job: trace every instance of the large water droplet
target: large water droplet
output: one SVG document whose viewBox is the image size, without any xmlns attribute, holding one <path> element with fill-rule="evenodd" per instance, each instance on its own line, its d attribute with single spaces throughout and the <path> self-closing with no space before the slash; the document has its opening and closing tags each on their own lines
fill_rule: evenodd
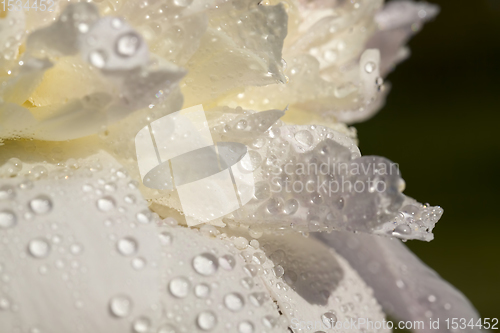
<svg viewBox="0 0 500 333">
<path fill-rule="evenodd" d="M 97 68 L 102 68 L 106 65 L 107 59 L 107 55 L 104 51 L 100 50 L 95 50 L 89 53 L 89 62 L 94 66 Z"/>
<path fill-rule="evenodd" d="M 44 239 L 38 238 L 40 239 L 34 239 L 29 242 L 28 247 L 28 252 L 34 257 L 39 259 L 44 258 L 48 256 L 51 250 L 49 242 Z"/>
<path fill-rule="evenodd" d="M 169 290 L 172 295 L 178 298 L 182 298 L 186 297 L 189 293 L 190 288 L 191 284 L 187 278 L 182 277 L 178 277 L 173 279 L 172 279 L 169 284 Z"/>
<path fill-rule="evenodd" d="M 217 318 L 213 312 L 209 311 L 204 311 L 199 314 L 196 320 L 196 322 L 199 328 L 205 331 L 207 331 L 211 330 L 216 326 L 217 322 Z"/>
<path fill-rule="evenodd" d="M 227 308 L 232 311 L 235 312 L 239 311 L 243 308 L 244 304 L 244 300 L 242 296 L 240 294 L 236 293 L 229 293 L 231 294 L 227 294 L 224 298 L 224 303 L 226 307 Z"/>
<path fill-rule="evenodd" d="M 140 317 L 135 320 L 132 325 L 133 331 L 137 333 L 144 333 L 148 332 L 151 326 L 151 322 L 149 318 L 145 317 Z"/>
<path fill-rule="evenodd" d="M 29 202 L 29 206 L 34 213 L 41 215 L 49 213 L 52 209 L 52 202 L 48 196 L 44 195 L 40 195 L 33 199 Z"/>
<path fill-rule="evenodd" d="M 326 312 L 328 313 L 324 313 L 321 317 L 321 319 L 324 325 L 328 328 L 334 328 L 337 320 L 337 318 L 335 314 L 331 312 Z"/>
<path fill-rule="evenodd" d="M 411 228 L 407 225 L 406 224 L 402 224 L 397 226 L 396 227 L 393 232 L 393 235 L 397 236 L 400 235 L 408 235 L 412 233 L 412 232 Z"/>
<path fill-rule="evenodd" d="M 366 63 L 364 68 L 366 72 L 370 74 L 371 73 L 373 73 L 373 70 L 374 72 L 376 68 L 376 64 L 375 63 L 370 61 Z"/>
<path fill-rule="evenodd" d="M 212 275 L 217 271 L 218 267 L 218 262 L 217 258 L 213 255 L 209 253 L 204 253 L 200 255 L 198 255 L 194 258 L 192 263 L 193 267 L 197 273 L 207 276 Z"/>
<path fill-rule="evenodd" d="M 313 143 L 314 139 L 312 135 L 309 131 L 305 130 L 301 130 L 295 134 L 295 137 L 296 141 L 303 145 L 307 147 L 310 147 Z"/>
<path fill-rule="evenodd" d="M 111 314 L 119 318 L 122 318 L 128 316 L 132 310 L 133 304 L 131 300 L 128 296 L 123 295 L 119 295 L 112 298 L 109 303 L 109 307 Z"/>
<path fill-rule="evenodd" d="M 236 263 L 236 261 L 234 257 L 230 255 L 224 255 L 219 258 L 219 265 L 224 269 L 230 271 L 235 267 Z"/>
<path fill-rule="evenodd" d="M 297 200 L 292 198 L 292 199 L 287 200 L 284 205 L 283 211 L 285 214 L 292 215 L 298 210 L 299 204 Z"/>
<path fill-rule="evenodd" d="M 238 324 L 238 332 L 241 333 L 253 333 L 254 331 L 254 327 L 252 323 L 248 321 L 245 321 Z"/>
<path fill-rule="evenodd" d="M 8 210 L 2 210 L 4 211 L 0 211 L 0 228 L 4 229 L 9 228 L 10 228 L 16 225 L 17 221 L 17 217 L 16 216 L 12 211 Z"/>
<path fill-rule="evenodd" d="M 98 209 L 104 212 L 106 212 L 110 211 L 115 208 L 115 202 L 113 198 L 108 196 L 107 196 L 97 200 L 97 205 Z"/>
<path fill-rule="evenodd" d="M 133 31 L 128 33 L 124 34 L 119 37 L 116 43 L 116 52 L 120 55 L 124 57 L 130 57 L 136 54 L 141 45 L 141 37 Z"/>
<path fill-rule="evenodd" d="M 119 253 L 125 256 L 129 256 L 133 255 L 137 252 L 138 248 L 138 244 L 137 244 L 136 240 L 130 237 L 126 237 L 121 239 L 117 242 L 117 249 Z"/>
</svg>

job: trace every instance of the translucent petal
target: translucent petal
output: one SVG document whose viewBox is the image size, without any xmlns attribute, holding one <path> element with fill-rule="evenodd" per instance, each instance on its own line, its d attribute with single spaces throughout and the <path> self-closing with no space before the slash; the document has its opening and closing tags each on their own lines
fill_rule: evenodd
<svg viewBox="0 0 500 333">
<path fill-rule="evenodd" d="M 414 331 L 421 332 L 452 332 L 447 326 L 445 320 L 449 318 L 465 318 L 467 323 L 472 319 L 475 324 L 479 319 L 479 315 L 464 295 L 450 284 L 443 280 L 438 274 L 423 263 L 398 240 L 370 235 L 341 232 L 333 232 L 329 234 L 317 234 L 316 236 L 334 249 L 345 258 L 356 270 L 368 285 L 373 288 L 375 296 L 382 305 L 385 311 L 398 319 L 408 321 L 424 321 L 424 326 Z M 430 317 L 434 321 L 440 319 L 439 329 L 429 327 Z M 473 330 L 468 326 L 460 331 L 467 332 L 474 332 L 481 331 L 475 326 Z"/>
</svg>

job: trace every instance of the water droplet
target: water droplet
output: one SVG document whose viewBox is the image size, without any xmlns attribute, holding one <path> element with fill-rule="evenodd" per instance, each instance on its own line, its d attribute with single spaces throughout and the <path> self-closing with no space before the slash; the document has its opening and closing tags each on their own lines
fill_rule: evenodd
<svg viewBox="0 0 500 333">
<path fill-rule="evenodd" d="M 236 129 L 240 130 L 244 130 L 247 126 L 247 121 L 244 119 L 242 119 L 238 121 L 235 127 L 236 127 Z"/>
<path fill-rule="evenodd" d="M 116 43 L 116 52 L 120 55 L 124 57 L 130 57 L 136 54 L 141 45 L 141 37 L 133 31 L 128 33 L 124 34 L 119 37 Z"/>
<path fill-rule="evenodd" d="M 200 313 L 197 317 L 196 322 L 199 328 L 205 331 L 207 331 L 211 330 L 216 326 L 217 322 L 217 318 L 213 312 L 209 311 L 205 311 Z"/>
<path fill-rule="evenodd" d="M 177 6 L 182 7 L 186 7 L 192 4 L 193 0 L 174 0 L 174 4 Z"/>
<path fill-rule="evenodd" d="M 143 269 L 146 265 L 146 261 L 144 258 L 140 257 L 132 259 L 131 264 L 134 269 L 139 270 Z"/>
<path fill-rule="evenodd" d="M 257 292 L 249 295 L 249 299 L 252 304 L 257 307 L 260 307 L 266 300 L 267 296 L 265 293 L 261 292 Z"/>
<path fill-rule="evenodd" d="M 79 32 L 84 34 L 88 32 L 89 30 L 89 25 L 85 23 L 81 22 L 83 23 L 79 23 L 77 27 Z"/>
<path fill-rule="evenodd" d="M 263 264 L 266 260 L 267 259 L 264 253 L 262 252 L 254 252 L 252 260 L 257 264 Z"/>
<path fill-rule="evenodd" d="M 217 258 L 213 255 L 209 253 L 204 253 L 200 255 L 198 255 L 194 258 L 192 263 L 193 267 L 197 273 L 207 276 L 212 275 L 217 271 L 218 267 L 218 262 Z"/>
<path fill-rule="evenodd" d="M 15 188 L 9 185 L 5 185 L 0 187 L 0 201 L 12 199 L 14 198 L 16 194 L 14 189 Z"/>
<path fill-rule="evenodd" d="M 102 68 L 106 65 L 107 59 L 107 55 L 104 51 L 100 50 L 95 50 L 89 53 L 89 62 L 94 66 L 97 68 Z"/>
<path fill-rule="evenodd" d="M 324 325 L 328 328 L 334 328 L 337 320 L 337 318 L 335 314 L 331 312 L 326 312 L 328 313 L 324 313 L 321 317 L 321 319 Z"/>
<path fill-rule="evenodd" d="M 140 223 L 146 224 L 150 222 L 151 222 L 152 215 L 150 210 L 144 210 L 136 214 L 137 221 Z"/>
<path fill-rule="evenodd" d="M 298 210 L 299 204 L 297 200 L 292 198 L 293 199 L 290 199 L 285 202 L 283 210 L 285 214 L 292 215 Z"/>
<path fill-rule="evenodd" d="M 374 72 L 376 68 L 376 64 L 375 63 L 371 61 L 366 63 L 364 68 L 367 73 L 369 73 L 369 74 Z"/>
<path fill-rule="evenodd" d="M 433 303 L 437 300 L 436 296 L 432 295 L 429 295 L 428 297 L 428 301 L 432 303 Z"/>
<path fill-rule="evenodd" d="M 17 221 L 17 217 L 16 216 L 12 211 L 8 210 L 2 210 L 4 211 L 0 211 L 0 228 L 5 229 L 10 228 L 16 225 Z"/>
<path fill-rule="evenodd" d="M 41 215 L 49 213 L 52 209 L 52 202 L 48 196 L 44 195 L 40 195 L 33 199 L 29 202 L 29 206 L 34 213 Z"/>
<path fill-rule="evenodd" d="M 282 266 L 278 265 L 276 265 L 273 269 L 273 271 L 275 275 L 275 276 L 279 278 L 279 277 L 283 276 L 284 272 L 284 270 Z"/>
<path fill-rule="evenodd" d="M 235 312 L 239 311 L 243 308 L 244 304 L 244 300 L 242 296 L 240 294 L 236 293 L 229 293 L 231 294 L 227 294 L 224 298 L 224 303 L 226 307 L 227 308 L 232 311 Z"/>
<path fill-rule="evenodd" d="M 173 236 L 168 232 L 163 232 L 159 234 L 159 238 L 162 245 L 171 245 L 173 240 Z"/>
<path fill-rule="evenodd" d="M 3 297 L 0 297 L 0 311 L 5 311 L 9 309 L 10 307 L 10 302 L 7 298 Z"/>
<path fill-rule="evenodd" d="M 83 246 L 80 244 L 72 244 L 70 247 L 70 252 L 74 255 L 80 255 L 83 251 Z"/>
<path fill-rule="evenodd" d="M 393 232 L 393 235 L 408 235 L 412 233 L 412 232 L 411 228 L 407 225 L 405 224 L 401 224 L 396 227 Z"/>
<path fill-rule="evenodd" d="M 303 145 L 307 147 L 310 147 L 313 143 L 314 139 L 312 135 L 309 131 L 305 130 L 301 130 L 295 134 L 295 137 L 296 141 Z"/>
<path fill-rule="evenodd" d="M 208 297 L 210 293 L 210 287 L 206 284 L 202 283 L 195 286 L 195 295 L 199 298 L 203 298 L 203 299 Z"/>
<path fill-rule="evenodd" d="M 229 271 L 233 270 L 236 264 L 236 261 L 234 257 L 230 255 L 224 255 L 220 257 L 218 261 L 220 266 L 221 267 L 226 270 Z"/>
<path fill-rule="evenodd" d="M 115 208 L 115 202 L 113 198 L 111 197 L 107 196 L 97 200 L 97 205 L 98 209 L 104 212 L 106 212 L 110 211 Z"/>
<path fill-rule="evenodd" d="M 238 332 L 241 333 L 253 333 L 254 331 L 254 327 L 252 323 L 248 321 L 245 321 L 238 324 Z"/>
<path fill-rule="evenodd" d="M 241 279 L 241 284 L 244 288 L 249 289 L 250 289 L 254 286 L 254 282 L 252 278 L 250 277 L 246 277 Z"/>
<path fill-rule="evenodd" d="M 137 252 L 138 248 L 138 244 L 137 244 L 136 240 L 130 237 L 126 237 L 121 239 L 117 242 L 117 249 L 119 253 L 125 256 L 129 256 L 133 255 Z"/>
<path fill-rule="evenodd" d="M 121 20 L 122 19 L 117 18 L 113 18 L 111 21 L 111 26 L 116 29 L 120 29 L 121 28 L 123 24 Z"/>
<path fill-rule="evenodd" d="M 151 322 L 149 318 L 145 317 L 139 317 L 141 318 L 137 318 L 133 323 L 132 328 L 133 326 L 133 331 L 137 333 L 144 333 L 148 332 L 151 326 Z"/>
<path fill-rule="evenodd" d="M 172 279 L 169 284 L 169 290 L 171 294 L 175 297 L 179 298 L 183 298 L 187 296 L 189 293 L 190 287 L 191 285 L 188 279 L 183 277 L 179 277 Z"/>
<path fill-rule="evenodd" d="M 34 239 L 29 242 L 28 249 L 29 253 L 34 257 L 39 259 L 44 258 L 48 256 L 51 250 L 49 242 L 43 239 L 39 238 L 40 239 Z"/>
<path fill-rule="evenodd" d="M 128 316 L 132 310 L 133 304 L 131 300 L 128 296 L 123 295 L 119 295 L 112 298 L 109 303 L 109 307 L 111 314 L 115 316 L 115 317 L 122 318 Z"/>
</svg>

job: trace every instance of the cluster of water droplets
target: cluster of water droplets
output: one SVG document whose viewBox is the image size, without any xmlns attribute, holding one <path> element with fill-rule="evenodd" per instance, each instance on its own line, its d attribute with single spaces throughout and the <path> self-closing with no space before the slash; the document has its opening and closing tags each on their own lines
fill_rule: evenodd
<svg viewBox="0 0 500 333">
<path fill-rule="evenodd" d="M 222 108 L 222 112 L 216 109 L 210 122 L 215 140 L 240 142 L 248 145 L 250 160 L 241 166 L 254 174 L 255 184 L 254 197 L 245 207 L 227 216 L 227 222 L 236 221 L 262 230 L 311 232 L 341 230 L 382 234 L 399 238 L 428 240 L 432 239 L 432 228 L 442 214 L 442 208 L 424 206 L 402 194 L 405 185 L 397 164 L 382 157 L 361 155 L 354 141 L 344 134 L 323 126 L 286 126 L 278 119 L 285 113 L 277 109 L 255 113 L 239 109 Z"/>
</svg>

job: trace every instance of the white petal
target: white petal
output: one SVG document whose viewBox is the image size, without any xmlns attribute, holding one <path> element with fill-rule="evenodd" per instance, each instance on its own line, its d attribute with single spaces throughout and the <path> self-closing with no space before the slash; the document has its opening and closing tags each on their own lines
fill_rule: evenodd
<svg viewBox="0 0 500 333">
<path fill-rule="evenodd" d="M 447 326 L 445 320 L 449 318 L 465 318 L 467 324 L 472 319 L 475 324 L 480 316 L 463 294 L 441 278 L 437 273 L 428 267 L 403 245 L 399 240 L 363 234 L 355 234 L 343 232 L 333 232 L 329 234 L 317 234 L 317 237 L 333 248 L 349 261 L 349 262 L 369 286 L 373 288 L 376 298 L 383 306 L 384 310 L 398 319 L 408 321 L 424 321 L 424 327 L 415 331 L 420 332 L 452 332 Z M 429 327 L 429 318 L 433 320 L 440 319 L 439 329 Z M 473 330 L 468 326 L 460 331 L 467 332 L 476 332 L 480 331 L 476 326 Z"/>
</svg>

